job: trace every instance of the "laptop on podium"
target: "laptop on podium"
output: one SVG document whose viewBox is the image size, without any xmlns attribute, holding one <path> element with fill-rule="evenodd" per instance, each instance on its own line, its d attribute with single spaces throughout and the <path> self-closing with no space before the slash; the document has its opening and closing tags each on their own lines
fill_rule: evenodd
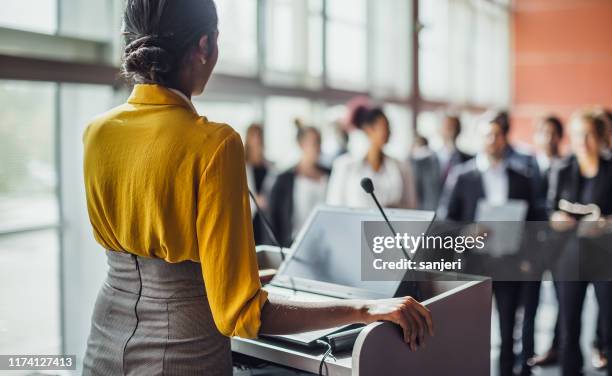
<svg viewBox="0 0 612 376">
<path fill-rule="evenodd" d="M 295 301 L 322 301 L 344 299 L 382 299 L 396 296 L 402 283 L 402 275 L 391 281 L 364 281 L 361 277 L 361 230 L 363 221 L 384 221 L 380 213 L 377 209 L 356 209 L 326 206 L 318 206 L 313 211 L 292 245 L 291 254 L 282 264 L 274 278 L 264 288 L 273 296 Z M 411 231 L 416 236 L 427 232 L 435 216 L 434 212 L 410 210 L 387 209 L 386 214 L 391 222 L 411 222 Z M 352 325 L 291 335 L 266 336 L 304 346 L 314 346 L 316 341 L 330 335 L 354 327 Z"/>
</svg>

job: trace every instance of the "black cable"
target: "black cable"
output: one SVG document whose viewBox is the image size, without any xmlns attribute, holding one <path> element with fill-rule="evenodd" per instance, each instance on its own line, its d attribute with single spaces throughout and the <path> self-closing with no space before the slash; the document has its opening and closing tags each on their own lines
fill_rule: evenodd
<svg viewBox="0 0 612 376">
<path fill-rule="evenodd" d="M 271 237 L 276 246 L 280 249 L 281 261 L 284 261 L 285 259 L 284 249 L 278 240 L 272 229 L 272 225 L 271 225 L 263 211 L 259 206 L 255 197 L 253 193 L 249 189 L 249 195 L 258 211 L 260 218 L 264 221 L 265 227 L 268 233 Z"/>
<path fill-rule="evenodd" d="M 132 332 L 124 344 L 123 351 L 124 355 L 129 342 L 134 336 L 138 326 L 139 320 L 137 311 L 137 307 L 141 297 L 142 291 L 142 279 L 139 265 L 137 256 L 132 254 L 133 259 L 134 259 L 139 280 L 139 285 L 138 296 L 136 300 L 134 308 L 134 312 L 136 320 L 136 323 Z M 123 373 L 125 376 L 125 357 L 123 357 Z"/>
<path fill-rule="evenodd" d="M 332 347 L 330 343 L 322 340 L 317 340 L 316 343 L 327 347 L 327 349 L 323 355 L 319 366 L 319 370 L 318 374 L 319 376 L 323 376 L 323 367 L 327 358 L 331 356 L 333 357 L 332 352 Z"/>
</svg>

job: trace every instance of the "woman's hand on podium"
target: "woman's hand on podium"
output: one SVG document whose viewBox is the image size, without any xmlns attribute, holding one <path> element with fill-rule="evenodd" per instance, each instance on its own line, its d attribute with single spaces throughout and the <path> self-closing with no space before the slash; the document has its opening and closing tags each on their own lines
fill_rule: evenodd
<svg viewBox="0 0 612 376">
<path fill-rule="evenodd" d="M 339 300 L 315 302 L 309 302 L 289 299 L 269 294 L 267 303 L 262 307 L 260 334 L 272 335 L 298 333 L 342 326 L 357 323 L 368 324 L 378 321 L 389 321 L 397 324 L 402 328 L 404 339 L 413 351 L 424 343 L 426 333 L 433 337 L 434 332 L 432 319 L 430 311 L 412 297 L 408 297 L 374 300 Z"/>
<path fill-rule="evenodd" d="M 430 336 L 434 336 L 433 323 L 431 313 L 427 308 L 411 297 L 403 297 L 398 298 L 368 301 L 362 309 L 363 315 L 363 322 L 367 324 L 377 321 L 389 321 L 397 324 L 402 328 L 404 340 L 410 347 L 413 351 L 417 351 L 417 347 L 424 344 L 426 331 Z"/>
</svg>

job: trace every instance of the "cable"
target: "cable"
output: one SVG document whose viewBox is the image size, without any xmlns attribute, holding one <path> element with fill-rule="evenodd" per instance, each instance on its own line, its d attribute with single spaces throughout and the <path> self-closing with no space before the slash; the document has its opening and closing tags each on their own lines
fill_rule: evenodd
<svg viewBox="0 0 612 376">
<path fill-rule="evenodd" d="M 136 266 L 136 270 L 138 274 L 139 283 L 138 296 L 135 303 L 134 308 L 134 312 L 136 320 L 136 323 L 132 332 L 124 344 L 123 351 L 123 373 L 125 376 L 125 353 L 127 346 L 129 342 L 134 336 L 138 326 L 139 320 L 137 311 L 137 307 L 141 297 L 142 291 L 142 279 L 139 265 L 137 256 L 132 254 Z"/>
<path fill-rule="evenodd" d="M 319 376 L 323 376 L 323 367 L 325 363 L 325 361 L 328 357 L 332 357 L 333 359 L 332 351 L 332 347 L 330 343 L 322 340 L 317 340 L 316 343 L 327 347 L 327 349 L 323 355 L 319 366 L 319 370 L 318 374 Z"/>
<path fill-rule="evenodd" d="M 284 261 L 285 259 L 284 249 L 278 240 L 272 229 L 272 226 L 268 220 L 266 216 L 262 210 L 259 206 L 255 197 L 253 193 L 249 189 L 249 195 L 258 211 L 260 217 L 264 222 L 265 226 L 264 226 L 271 237 L 276 246 L 280 249 L 281 261 Z"/>
</svg>

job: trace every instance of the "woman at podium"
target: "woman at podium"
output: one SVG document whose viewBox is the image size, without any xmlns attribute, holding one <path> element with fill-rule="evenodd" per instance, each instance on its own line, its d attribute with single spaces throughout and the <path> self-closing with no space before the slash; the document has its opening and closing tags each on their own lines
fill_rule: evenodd
<svg viewBox="0 0 612 376">
<path fill-rule="evenodd" d="M 271 297 L 262 289 L 258 274 L 244 161 L 244 151 L 240 136 L 228 125 L 214 122 L 197 114 L 190 97 L 202 93 L 216 65 L 219 53 L 217 12 L 213 0 L 127 0 L 122 31 L 125 38 L 122 72 L 135 85 L 127 102 L 99 116 L 88 125 L 83 137 L 85 186 L 89 215 L 96 241 L 106 250 L 109 266 L 107 279 L 96 300 L 84 364 L 84 375 L 156 374 L 173 375 L 195 374 L 228 375 L 232 373 L 230 335 L 251 338 L 263 334 L 281 334 L 328 328 L 350 323 L 368 323 L 379 320 L 393 321 L 402 327 L 405 341 L 414 349 L 432 329 L 431 315 L 427 309 L 410 297 L 375 301 L 346 301 L 327 303 L 288 302 Z"/>
</svg>

